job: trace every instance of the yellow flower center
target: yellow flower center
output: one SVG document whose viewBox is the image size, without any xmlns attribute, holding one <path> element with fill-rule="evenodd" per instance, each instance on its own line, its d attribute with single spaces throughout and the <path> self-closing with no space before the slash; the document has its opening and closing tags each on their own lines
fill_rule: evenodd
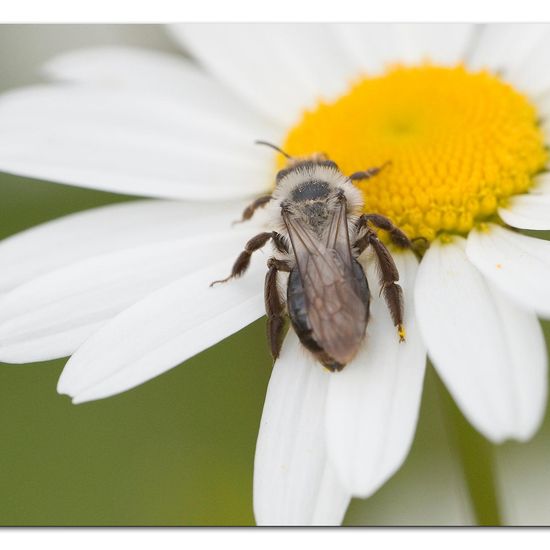
<svg viewBox="0 0 550 550">
<path fill-rule="evenodd" d="M 291 155 L 304 156 L 323 151 L 346 175 L 388 163 L 379 174 L 368 180 L 356 182 L 365 199 L 365 211 L 386 215 L 411 238 L 422 237 L 431 240 L 443 233 L 465 234 L 478 222 L 494 217 L 498 207 L 513 195 L 526 192 L 532 184 L 534 175 L 544 167 L 548 157 L 535 108 L 526 98 L 496 76 L 485 71 L 473 73 L 460 66 L 452 68 L 424 65 L 415 67 L 394 67 L 383 76 L 361 78 L 348 92 L 333 103 L 320 102 L 314 110 L 304 113 L 301 120 L 287 135 L 283 148 Z M 281 157 L 279 167 L 285 163 Z"/>
</svg>

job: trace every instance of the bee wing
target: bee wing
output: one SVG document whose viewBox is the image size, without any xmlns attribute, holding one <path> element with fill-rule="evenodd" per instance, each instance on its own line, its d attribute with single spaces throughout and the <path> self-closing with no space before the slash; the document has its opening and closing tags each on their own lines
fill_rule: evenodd
<svg viewBox="0 0 550 550">
<path fill-rule="evenodd" d="M 345 199 L 341 199 L 334 210 L 324 237 L 320 239 L 311 229 L 298 218 L 293 217 L 287 213 L 283 213 L 283 218 L 287 227 L 295 255 L 307 302 L 308 316 L 314 338 L 324 351 L 339 363 L 345 365 L 353 358 L 364 336 L 368 312 L 368 302 L 362 294 L 349 242 Z"/>
</svg>

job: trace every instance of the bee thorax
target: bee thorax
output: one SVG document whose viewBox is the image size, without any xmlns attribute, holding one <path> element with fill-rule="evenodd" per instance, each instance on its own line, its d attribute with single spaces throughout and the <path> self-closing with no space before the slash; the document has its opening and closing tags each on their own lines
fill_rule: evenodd
<svg viewBox="0 0 550 550">
<path fill-rule="evenodd" d="M 329 210 L 326 201 L 305 201 L 296 206 L 297 213 L 301 219 L 303 219 L 311 228 L 317 234 L 322 235 L 323 232 L 327 224 L 329 217 Z"/>
</svg>

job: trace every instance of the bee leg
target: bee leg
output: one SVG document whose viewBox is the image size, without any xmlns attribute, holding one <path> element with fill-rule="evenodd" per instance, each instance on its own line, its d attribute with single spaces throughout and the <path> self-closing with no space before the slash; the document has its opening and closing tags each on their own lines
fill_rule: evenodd
<svg viewBox="0 0 550 550">
<path fill-rule="evenodd" d="M 378 167 L 373 167 L 369 169 L 362 171 L 355 172 L 348 176 L 351 181 L 357 181 L 366 180 L 371 178 L 376 175 L 382 170 L 386 167 L 391 164 L 391 161 L 388 161 Z"/>
<path fill-rule="evenodd" d="M 355 257 L 359 257 L 369 245 L 371 236 L 370 233 L 366 233 L 364 236 L 356 240 L 353 246 L 353 247 L 356 252 Z"/>
<path fill-rule="evenodd" d="M 272 235 L 273 243 L 275 247 L 279 252 L 289 254 L 289 248 L 284 236 L 276 232 L 273 232 Z M 275 261 L 280 262 L 280 260 L 276 260 L 275 258 L 271 258 L 268 262 L 272 260 Z"/>
<path fill-rule="evenodd" d="M 233 278 L 242 276 L 249 266 L 251 257 L 253 253 L 261 248 L 272 238 L 278 238 L 278 234 L 274 232 L 265 232 L 259 234 L 252 238 L 247 242 L 243 251 L 238 257 L 234 264 L 230 275 L 224 279 L 215 281 L 210 284 L 211 288 L 214 284 L 226 282 Z"/>
<path fill-rule="evenodd" d="M 357 222 L 357 230 L 366 227 L 369 222 L 377 228 L 388 231 L 390 238 L 394 244 L 402 248 L 412 248 L 412 243 L 405 233 L 395 226 L 392 221 L 388 218 L 379 214 L 363 214 Z"/>
<path fill-rule="evenodd" d="M 284 305 L 280 297 L 277 282 L 277 273 L 280 271 L 290 272 L 290 265 L 286 261 L 270 258 L 268 261 L 268 272 L 265 279 L 265 303 L 267 318 L 267 336 L 272 356 L 274 360 L 278 358 L 282 344 L 282 333 L 284 326 Z"/>
<path fill-rule="evenodd" d="M 233 225 L 249 220 L 252 218 L 256 210 L 263 207 L 267 205 L 268 202 L 272 199 L 272 195 L 266 195 L 258 198 L 245 208 L 242 215 L 241 219 L 234 222 L 233 221 Z"/>
<path fill-rule="evenodd" d="M 405 341 L 405 331 L 403 323 L 403 313 L 404 309 L 402 288 L 398 283 L 399 277 L 399 273 L 397 268 L 390 253 L 373 230 L 368 229 L 366 235 L 356 242 L 356 249 L 359 249 L 362 245 L 365 249 L 368 245 L 371 245 L 376 255 L 380 272 L 380 294 L 383 294 L 394 324 L 397 328 L 400 342 Z"/>
<path fill-rule="evenodd" d="M 267 264 L 268 268 L 275 268 L 277 271 L 290 273 L 291 269 L 292 269 L 290 264 L 288 261 L 282 260 L 277 259 L 272 257 L 268 260 Z"/>
</svg>

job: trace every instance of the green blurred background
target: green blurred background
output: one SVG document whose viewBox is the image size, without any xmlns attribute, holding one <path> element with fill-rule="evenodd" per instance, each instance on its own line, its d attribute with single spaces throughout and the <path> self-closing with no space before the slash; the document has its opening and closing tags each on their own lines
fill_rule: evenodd
<svg viewBox="0 0 550 550">
<path fill-rule="evenodd" d="M 122 395 L 76 406 L 54 390 L 65 360 L 25 365 L 0 365 L 0 525 L 252 525 L 252 477 L 255 442 L 271 366 L 264 339 L 264 320 L 260 320 L 228 339 L 160 377 Z M 454 441 L 447 433 L 436 376 L 430 369 L 427 376 L 419 426 L 413 448 L 403 468 L 371 499 L 354 501 L 345 519 L 348 524 L 385 525 L 416 525 L 471 524 L 473 517 Z M 64 49 L 101 44 L 133 44 L 177 51 L 160 26 L 77 25 L 65 26 L 1 26 L 0 31 L 0 90 L 40 81 L 37 70 L 45 59 Z M 493 448 L 504 520 L 514 524 L 550 524 L 550 420 L 549 416 L 536 438 L 526 445 L 510 443 Z M 0 238 L 68 213 L 131 198 L 0 174 Z"/>
</svg>

